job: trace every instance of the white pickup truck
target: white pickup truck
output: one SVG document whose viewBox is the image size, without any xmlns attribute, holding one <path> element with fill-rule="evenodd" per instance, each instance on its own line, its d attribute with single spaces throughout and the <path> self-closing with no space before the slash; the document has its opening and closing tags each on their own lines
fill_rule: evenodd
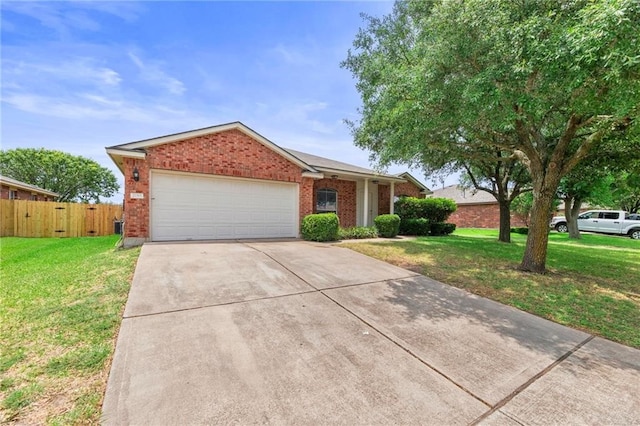
<svg viewBox="0 0 640 426">
<path fill-rule="evenodd" d="M 633 239 L 640 240 L 640 214 L 631 214 L 625 211 L 603 210 L 592 210 L 583 213 L 578 216 L 577 222 L 579 231 L 587 231 L 612 234 L 627 235 Z M 568 232 L 566 217 L 562 216 L 557 216 L 552 219 L 549 226 L 560 232 Z"/>
</svg>

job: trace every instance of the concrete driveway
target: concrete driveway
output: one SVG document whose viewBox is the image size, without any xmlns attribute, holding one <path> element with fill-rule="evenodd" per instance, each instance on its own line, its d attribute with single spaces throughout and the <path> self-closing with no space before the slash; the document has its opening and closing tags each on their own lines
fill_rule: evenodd
<svg viewBox="0 0 640 426">
<path fill-rule="evenodd" d="M 103 408 L 103 423 L 110 424 L 427 424 L 547 425 L 552 424 L 640 424 L 640 351 L 573 330 L 465 292 L 337 246 L 296 241 L 285 242 L 149 244 L 142 248 L 124 315 Z"/>
</svg>

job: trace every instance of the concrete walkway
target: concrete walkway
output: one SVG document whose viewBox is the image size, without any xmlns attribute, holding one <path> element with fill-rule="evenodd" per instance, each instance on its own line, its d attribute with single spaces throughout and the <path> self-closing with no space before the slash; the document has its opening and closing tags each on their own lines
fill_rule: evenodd
<svg viewBox="0 0 640 426">
<path fill-rule="evenodd" d="M 442 284 L 417 274 L 335 246 L 295 241 L 284 242 L 152 244 L 143 246 L 125 311 L 103 408 L 104 424 L 390 424 L 583 425 L 640 424 L 640 351 L 562 326 Z"/>
</svg>

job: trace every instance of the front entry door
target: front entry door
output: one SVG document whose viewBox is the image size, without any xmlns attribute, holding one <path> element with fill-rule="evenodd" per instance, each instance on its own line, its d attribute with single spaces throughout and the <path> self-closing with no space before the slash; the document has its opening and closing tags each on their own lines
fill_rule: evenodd
<svg viewBox="0 0 640 426">
<path fill-rule="evenodd" d="M 368 222 L 367 226 L 373 226 L 375 217 L 378 215 L 378 190 L 377 185 L 373 185 L 369 184 L 374 188 L 369 188 L 368 201 Z"/>
</svg>

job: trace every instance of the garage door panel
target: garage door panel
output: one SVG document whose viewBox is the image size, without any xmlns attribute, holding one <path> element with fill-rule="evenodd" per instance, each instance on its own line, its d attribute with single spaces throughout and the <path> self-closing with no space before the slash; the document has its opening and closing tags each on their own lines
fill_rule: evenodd
<svg viewBox="0 0 640 426">
<path fill-rule="evenodd" d="M 298 195 L 297 184 L 186 174 L 165 173 L 154 171 L 152 175 L 151 235 L 153 240 L 218 239 L 293 237 L 297 236 Z"/>
</svg>

